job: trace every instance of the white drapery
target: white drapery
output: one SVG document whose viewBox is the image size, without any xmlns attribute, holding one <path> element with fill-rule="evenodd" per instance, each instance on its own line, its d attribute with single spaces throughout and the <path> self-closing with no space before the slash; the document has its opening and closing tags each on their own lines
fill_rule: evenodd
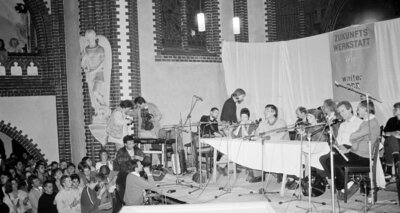
<svg viewBox="0 0 400 213">
<path fill-rule="evenodd" d="M 243 88 L 247 94 L 245 102 L 238 108 L 248 107 L 252 114 L 252 119 L 263 117 L 262 113 L 266 104 L 275 104 L 279 109 L 279 115 L 290 123 L 295 122 L 295 115 L 294 111 L 298 106 L 313 107 L 317 107 L 321 105 L 322 101 L 326 98 L 332 97 L 332 79 L 330 63 L 328 40 L 327 34 L 324 34 L 303 39 L 286 42 L 254 43 L 245 43 L 223 42 L 222 59 L 224 68 L 227 91 L 231 92 L 238 88 Z"/>
<path fill-rule="evenodd" d="M 326 34 L 289 41 L 262 43 L 249 43 L 223 42 L 222 53 L 222 60 L 224 68 L 226 87 L 229 94 L 237 88 L 243 88 L 247 94 L 246 100 L 239 108 L 248 107 L 251 112 L 251 119 L 263 118 L 264 105 L 271 103 L 276 105 L 279 109 L 279 115 L 290 124 L 296 120 L 295 109 L 300 106 L 308 108 L 321 106 L 324 99 L 332 98 L 332 73 L 329 46 L 329 36 Z M 380 77 L 376 80 L 379 85 L 379 94 L 384 104 L 377 104 L 377 118 L 383 125 L 392 114 L 392 104 L 400 101 L 400 36 L 400 19 L 386 21 L 375 23 L 378 71 Z"/>
</svg>

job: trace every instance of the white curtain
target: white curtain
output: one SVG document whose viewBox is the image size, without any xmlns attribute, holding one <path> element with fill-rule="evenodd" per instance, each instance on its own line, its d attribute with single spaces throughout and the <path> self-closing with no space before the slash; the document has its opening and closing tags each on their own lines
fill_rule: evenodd
<svg viewBox="0 0 400 213">
<path fill-rule="evenodd" d="M 381 117 L 380 121 L 384 125 L 389 117 L 393 116 L 392 110 L 393 108 L 393 104 L 400 101 L 400 19 L 396 19 L 375 23 L 375 28 L 377 51 L 378 75 L 379 93 L 383 103 L 378 105 L 378 118 Z"/>
<path fill-rule="evenodd" d="M 308 108 L 321 106 L 324 99 L 332 97 L 332 86 L 331 63 L 329 55 L 328 37 L 327 33 L 307 38 L 285 42 L 255 43 L 245 43 L 223 42 L 222 58 L 225 74 L 225 80 L 228 93 L 232 92 L 237 88 L 243 88 L 247 94 L 245 101 L 239 108 L 248 107 L 251 112 L 251 119 L 263 118 L 263 112 L 266 104 L 273 104 L 277 106 L 279 110 L 279 115 L 290 124 L 296 120 L 295 109 L 300 106 L 304 106 Z"/>
<path fill-rule="evenodd" d="M 322 105 L 323 100 L 333 97 L 332 88 L 332 73 L 329 46 L 329 33 L 316 36 L 283 42 L 251 43 L 223 42 L 222 53 L 222 60 L 224 68 L 226 87 L 229 95 L 237 88 L 243 88 L 247 94 L 245 101 L 238 109 L 248 107 L 251 112 L 251 119 L 263 118 L 264 105 L 271 103 L 278 106 L 280 116 L 290 124 L 296 120 L 295 109 L 300 106 L 311 108 L 317 107 Z M 376 104 L 377 118 L 383 126 L 392 114 L 392 107 L 395 102 L 400 102 L 400 19 L 386 21 L 375 23 L 375 28 L 377 51 L 377 66 L 379 90 L 380 97 L 384 103 Z M 353 102 L 353 107 L 357 106 L 358 102 Z"/>
</svg>

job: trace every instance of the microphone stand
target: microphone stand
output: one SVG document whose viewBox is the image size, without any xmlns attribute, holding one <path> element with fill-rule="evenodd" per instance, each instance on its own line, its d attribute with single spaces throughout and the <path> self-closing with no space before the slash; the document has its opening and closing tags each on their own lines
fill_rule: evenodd
<svg viewBox="0 0 400 213">
<path fill-rule="evenodd" d="M 192 112 L 198 101 L 198 97 L 193 104 L 193 95 L 192 100 L 190 110 L 188 114 L 184 123 L 185 124 L 182 124 L 182 120 L 181 118 L 179 127 L 176 127 L 175 125 L 174 129 L 176 130 L 175 145 L 175 158 L 176 162 L 179 162 L 179 157 L 178 142 L 179 134 L 181 137 L 182 132 L 188 132 L 182 128 L 186 127 L 187 122 L 190 121 L 191 115 Z M 179 185 L 187 186 L 188 187 L 193 188 L 193 185 L 187 185 L 183 184 L 184 180 L 181 180 L 178 175 L 178 174 L 177 170 L 175 174 L 176 180 L 176 184 Z M 189 124 L 190 132 L 191 134 L 191 121 Z M 182 175 L 186 171 L 181 171 Z M 193 144 L 192 145 L 193 147 Z"/>
</svg>

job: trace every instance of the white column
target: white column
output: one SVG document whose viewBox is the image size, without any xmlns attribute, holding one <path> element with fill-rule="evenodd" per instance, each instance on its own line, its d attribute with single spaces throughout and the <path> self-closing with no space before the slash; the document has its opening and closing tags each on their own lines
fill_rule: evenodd
<svg viewBox="0 0 400 213">
<path fill-rule="evenodd" d="M 129 33 L 128 10 L 127 8 L 128 4 L 126 0 L 116 0 L 117 8 L 117 17 L 118 21 L 117 22 L 119 35 L 117 35 L 118 40 L 119 38 L 118 45 L 119 47 L 117 52 L 121 54 L 118 57 L 120 61 L 119 66 L 121 67 L 120 72 L 122 75 L 120 76 L 121 82 L 121 100 L 132 99 L 129 94 L 131 93 L 130 87 L 131 83 L 129 82 L 130 78 L 129 74 L 131 71 L 129 68 L 130 65 L 129 60 L 130 49 L 128 48 L 130 45 L 128 41 L 129 36 L 128 35 Z"/>
</svg>

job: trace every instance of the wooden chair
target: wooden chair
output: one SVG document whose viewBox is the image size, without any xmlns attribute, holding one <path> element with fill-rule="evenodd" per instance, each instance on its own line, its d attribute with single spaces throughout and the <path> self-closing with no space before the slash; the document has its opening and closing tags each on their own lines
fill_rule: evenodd
<svg viewBox="0 0 400 213">
<path fill-rule="evenodd" d="M 345 177 L 344 198 L 344 202 L 347 203 L 347 197 L 348 191 L 347 184 L 349 181 L 349 175 L 352 175 L 353 177 L 358 176 L 360 177 L 361 182 L 364 182 L 364 184 L 368 184 L 370 168 L 369 166 L 346 166 L 345 168 L 344 166 L 345 173 Z M 372 170 L 373 180 L 374 180 L 373 185 L 374 189 L 371 189 L 374 194 L 375 202 L 377 199 L 377 190 L 373 190 L 377 187 L 376 180 L 376 165 L 379 155 L 379 139 L 380 141 L 379 137 L 374 145 L 372 152 L 372 156 L 373 160 Z"/>
<path fill-rule="evenodd" d="M 207 145 L 201 144 L 201 168 L 203 164 L 205 164 L 206 170 L 206 177 L 209 178 L 211 170 L 211 164 L 213 156 L 213 150 L 211 146 Z M 199 144 L 199 138 L 197 133 L 193 133 L 193 131 L 191 135 L 192 137 L 192 151 L 196 168 L 196 172 L 198 170 L 199 162 L 199 158 L 198 158 L 200 153 Z M 204 162 L 203 160 L 204 158 Z"/>
</svg>

